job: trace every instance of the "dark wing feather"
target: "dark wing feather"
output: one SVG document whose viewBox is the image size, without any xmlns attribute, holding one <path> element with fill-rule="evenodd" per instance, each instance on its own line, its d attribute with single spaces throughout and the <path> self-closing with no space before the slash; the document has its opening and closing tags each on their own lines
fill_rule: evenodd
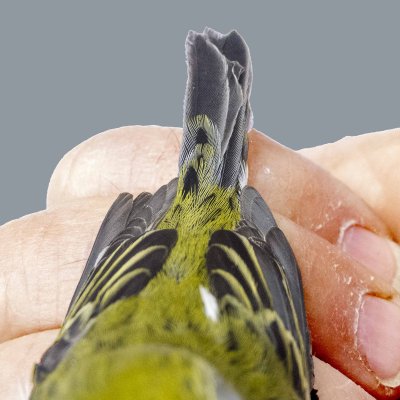
<svg viewBox="0 0 400 400">
<path fill-rule="evenodd" d="M 312 388 L 312 373 L 313 369 L 308 329 L 305 317 L 301 279 L 297 264 L 287 240 L 277 226 L 272 214 L 262 198 L 254 188 L 244 187 L 240 200 L 242 218 L 235 232 L 223 230 L 214 233 L 210 241 L 206 261 L 211 287 L 218 299 L 222 309 L 229 313 L 235 310 L 230 299 L 234 298 L 247 308 L 258 314 L 265 315 L 264 330 L 274 345 L 278 354 L 287 367 L 298 393 L 304 394 L 303 380 L 299 378 L 303 373 Z M 277 314 L 264 313 L 269 310 L 275 311 Z"/>
<path fill-rule="evenodd" d="M 83 272 L 70 303 L 67 315 L 90 277 L 99 263 L 111 255 L 119 247 L 121 243 L 129 239 L 137 238 L 149 229 L 155 226 L 168 209 L 176 195 L 177 179 L 174 179 L 167 184 L 163 186 L 153 195 L 145 192 L 140 194 L 134 199 L 132 195 L 128 193 L 121 193 L 110 208 L 105 217 L 100 228 Z"/>
<path fill-rule="evenodd" d="M 313 373 L 313 365 L 309 332 L 307 324 L 304 301 L 304 297 L 301 276 L 294 254 L 285 236 L 277 225 L 272 213 L 260 194 L 252 187 L 246 186 L 241 193 L 241 216 L 246 225 L 253 229 L 252 233 L 258 232 L 258 235 L 249 237 L 249 241 L 256 242 L 260 239 L 266 241 L 262 247 L 272 258 L 278 268 L 287 289 L 283 295 L 289 294 L 288 298 L 290 301 L 290 309 L 294 310 L 296 318 L 296 329 L 293 330 L 293 320 L 289 325 L 284 315 L 284 311 L 277 310 L 285 324 L 292 332 L 299 344 L 305 358 L 307 369 L 310 373 L 310 382 L 312 388 Z M 271 291 L 275 292 L 276 299 L 282 293 L 278 285 L 271 283 Z M 259 260 L 263 263 L 264 258 L 260 255 Z M 301 335 L 301 342 L 297 334 L 298 330 Z M 269 275 L 269 270 L 265 268 L 265 273 Z"/>
<path fill-rule="evenodd" d="M 96 265 L 97 259 L 101 253 L 120 232 L 126 224 L 129 215 L 132 209 L 133 197 L 130 193 L 122 193 L 116 199 L 107 213 L 102 223 L 96 238 L 84 269 L 69 306 L 68 311 L 80 293 L 84 284 L 87 280 L 90 274 Z"/>
<path fill-rule="evenodd" d="M 131 194 L 122 193 L 113 204 L 105 217 L 72 300 L 59 336 L 55 343 L 48 349 L 35 369 L 34 378 L 35 382 L 39 383 L 54 369 L 73 345 L 89 328 L 95 316 L 115 302 L 124 298 L 137 295 L 162 268 L 165 260 L 176 242 L 177 238 L 177 231 L 170 229 L 152 230 L 170 207 L 176 193 L 177 179 L 162 187 L 153 195 L 146 193 L 140 194 L 134 201 Z"/>
<path fill-rule="evenodd" d="M 291 294 L 292 294 L 291 298 L 296 313 L 304 343 L 308 344 L 310 341 L 305 311 L 303 290 L 302 285 L 301 276 L 298 268 L 297 263 L 289 243 L 281 230 L 277 227 L 270 230 L 265 239 L 269 250 L 273 255 L 274 258 L 281 269 L 286 280 Z M 311 352 L 309 352 L 310 356 L 310 367 L 311 365 Z"/>
<path fill-rule="evenodd" d="M 277 226 L 274 218 L 269 208 L 258 192 L 253 188 L 249 186 L 243 187 L 240 197 L 240 201 L 242 224 L 255 229 L 256 236 L 265 237 L 269 230 Z"/>
<path fill-rule="evenodd" d="M 312 369 L 312 359 L 309 345 L 310 341 L 305 312 L 304 299 L 301 276 L 297 263 L 289 243 L 283 233 L 279 228 L 269 208 L 259 193 L 252 187 L 246 186 L 241 193 L 241 214 L 242 220 L 241 225 L 246 226 L 250 229 L 252 234 L 249 238 L 251 242 L 265 241 L 265 245 L 262 246 L 269 255 L 274 259 L 287 283 L 288 287 L 288 292 L 290 293 L 303 341 L 309 354 L 308 366 Z M 268 268 L 266 272 L 268 275 Z"/>
</svg>

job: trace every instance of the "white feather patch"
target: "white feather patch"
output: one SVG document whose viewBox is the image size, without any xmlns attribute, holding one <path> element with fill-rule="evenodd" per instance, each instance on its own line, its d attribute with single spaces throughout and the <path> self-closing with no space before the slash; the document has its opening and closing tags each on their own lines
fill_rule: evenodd
<svg viewBox="0 0 400 400">
<path fill-rule="evenodd" d="M 213 294 L 206 288 L 204 286 L 200 286 L 200 292 L 204 307 L 204 309 L 206 316 L 214 322 L 217 322 L 219 318 L 219 310 L 217 300 Z"/>
<path fill-rule="evenodd" d="M 106 246 L 106 247 L 102 249 L 98 255 L 94 265 L 94 268 L 92 269 L 96 269 L 97 268 L 99 263 L 106 252 L 109 248 L 109 246 Z"/>
</svg>

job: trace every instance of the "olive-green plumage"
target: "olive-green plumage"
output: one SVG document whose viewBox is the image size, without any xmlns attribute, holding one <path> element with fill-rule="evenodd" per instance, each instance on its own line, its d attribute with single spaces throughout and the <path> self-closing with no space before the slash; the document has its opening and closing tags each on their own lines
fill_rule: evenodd
<svg viewBox="0 0 400 400">
<path fill-rule="evenodd" d="M 186 44 L 188 79 L 185 98 L 184 135 L 179 164 L 179 176 L 153 195 L 143 193 L 133 200 L 130 194 L 121 194 L 109 211 L 103 223 L 57 339 L 35 368 L 32 400 L 64 399 L 79 400 L 228 399 L 264 400 L 280 399 L 295 400 L 316 398 L 312 386 L 313 376 L 308 332 L 305 317 L 300 274 L 289 246 L 260 195 L 253 189 L 246 186 L 247 132 L 252 124 L 249 101 L 252 73 L 247 45 L 235 31 L 224 36 L 208 28 L 202 34 L 190 32 Z"/>
</svg>

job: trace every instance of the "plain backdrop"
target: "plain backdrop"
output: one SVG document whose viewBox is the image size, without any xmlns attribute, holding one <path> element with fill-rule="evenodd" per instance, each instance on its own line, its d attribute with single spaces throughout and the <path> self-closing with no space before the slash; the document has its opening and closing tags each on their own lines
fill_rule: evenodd
<svg viewBox="0 0 400 400">
<path fill-rule="evenodd" d="M 48 181 L 54 168 L 65 153 L 82 141 L 99 132 L 120 126 L 137 124 L 182 125 L 182 104 L 186 75 L 184 43 L 188 29 L 202 30 L 206 25 L 223 32 L 236 29 L 242 34 L 250 47 L 254 66 L 254 80 L 252 102 L 256 127 L 286 145 L 296 149 L 334 141 L 346 135 L 353 135 L 400 126 L 400 71 L 399 30 L 400 2 L 356 1 L 156 1 L 137 2 L 119 1 L 16 1 L 1 1 L 0 13 L 0 223 L 44 208 Z"/>
</svg>

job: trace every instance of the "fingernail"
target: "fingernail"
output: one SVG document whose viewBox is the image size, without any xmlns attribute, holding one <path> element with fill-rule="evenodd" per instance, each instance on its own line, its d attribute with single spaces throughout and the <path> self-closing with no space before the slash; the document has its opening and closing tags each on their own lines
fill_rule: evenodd
<svg viewBox="0 0 400 400">
<path fill-rule="evenodd" d="M 358 344 L 359 351 L 366 357 L 369 366 L 381 380 L 390 380 L 400 373 L 400 307 L 389 301 L 372 296 L 366 295 L 363 302 L 360 310 L 357 334 Z"/>
<path fill-rule="evenodd" d="M 397 270 L 397 260 L 388 239 L 380 237 L 372 232 L 359 226 L 351 226 L 344 231 L 344 232 L 341 242 L 342 249 L 373 272 L 373 273 L 390 282 L 394 280 Z M 393 245 L 397 246 L 394 242 Z"/>
</svg>

